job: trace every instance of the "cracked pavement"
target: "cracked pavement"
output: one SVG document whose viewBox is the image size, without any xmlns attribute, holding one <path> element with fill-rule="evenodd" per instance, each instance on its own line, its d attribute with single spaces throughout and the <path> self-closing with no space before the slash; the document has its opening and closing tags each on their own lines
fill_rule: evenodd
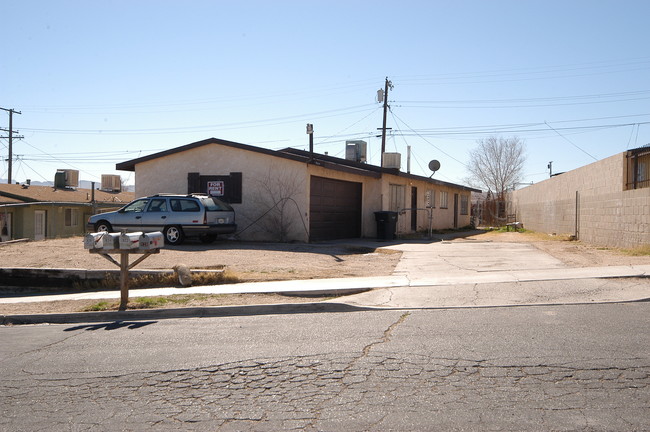
<svg viewBox="0 0 650 432">
<path fill-rule="evenodd" d="M 645 430 L 650 428 L 650 338 L 647 334 L 650 314 L 649 303 L 627 304 L 502 308 L 480 310 L 390 311 L 226 317 L 78 325 L 0 327 L 2 377 L 0 429 L 16 431 L 61 430 L 315 430 Z"/>
</svg>

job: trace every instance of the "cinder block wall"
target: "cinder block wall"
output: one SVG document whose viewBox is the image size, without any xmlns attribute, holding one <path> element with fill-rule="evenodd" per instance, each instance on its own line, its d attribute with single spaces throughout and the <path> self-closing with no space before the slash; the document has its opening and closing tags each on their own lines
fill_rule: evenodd
<svg viewBox="0 0 650 432">
<path fill-rule="evenodd" d="M 625 152 L 549 179 L 534 185 L 512 192 L 512 208 L 526 229 L 548 233 L 575 235 L 582 241 L 603 246 L 631 248 L 650 243 L 650 188 L 624 191 L 626 161 Z"/>
</svg>

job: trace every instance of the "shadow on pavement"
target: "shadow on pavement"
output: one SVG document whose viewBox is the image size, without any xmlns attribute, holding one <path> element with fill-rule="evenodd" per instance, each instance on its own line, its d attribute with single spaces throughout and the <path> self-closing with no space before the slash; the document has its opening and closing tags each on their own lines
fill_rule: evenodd
<svg viewBox="0 0 650 432">
<path fill-rule="evenodd" d="M 104 328 L 110 330 L 127 326 L 134 329 L 135 322 L 151 321 L 138 326 L 148 325 L 164 319 L 200 318 L 295 314 L 310 313 L 337 313 L 366 311 L 377 310 L 373 308 L 358 307 L 345 304 L 331 303 L 295 303 L 287 304 L 234 306 L 141 310 L 106 312 L 89 312 L 62 314 L 12 315 L 0 317 L 0 325 L 43 324 L 102 323 L 95 326 L 78 326 L 67 331 L 84 329 L 93 330 Z"/>
<path fill-rule="evenodd" d="M 114 330 L 122 328 L 132 329 L 136 329 L 156 323 L 157 321 L 136 322 L 132 321 L 116 321 L 111 323 L 91 324 L 87 324 L 73 327 L 65 329 L 64 331 L 73 331 L 80 330 L 93 331 L 102 329 L 107 330 Z"/>
</svg>

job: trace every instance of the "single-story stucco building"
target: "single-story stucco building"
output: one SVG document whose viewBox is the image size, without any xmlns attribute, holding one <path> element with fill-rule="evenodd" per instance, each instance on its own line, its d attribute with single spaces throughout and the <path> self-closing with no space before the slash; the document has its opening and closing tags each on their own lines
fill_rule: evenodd
<svg viewBox="0 0 650 432">
<path fill-rule="evenodd" d="M 135 196 L 147 196 L 159 193 L 210 193 L 228 202 L 235 208 L 238 227 L 237 237 L 248 240 L 293 241 L 319 241 L 332 239 L 365 237 L 374 238 L 377 234 L 376 211 L 398 211 L 397 233 L 410 233 L 416 231 L 462 227 L 470 224 L 470 193 L 476 189 L 420 176 L 405 173 L 396 168 L 379 167 L 358 161 L 339 158 L 290 148 L 276 151 L 214 138 L 204 140 L 117 164 L 115 169 L 135 172 Z"/>
<path fill-rule="evenodd" d="M 511 197 L 511 211 L 515 213 L 518 221 L 522 222 L 525 228 L 540 232 L 573 235 L 579 240 L 598 245 L 613 247 L 632 248 L 650 244 L 650 145 L 623 152 L 580 168 L 557 175 L 536 184 L 514 191 Z"/>
<path fill-rule="evenodd" d="M 0 241 L 6 241 L 24 238 L 38 240 L 49 238 L 67 237 L 84 234 L 86 230 L 86 220 L 90 215 L 100 211 L 114 210 L 133 200 L 134 196 L 133 192 L 114 192 L 77 188 L 62 188 L 21 184 L 0 184 Z"/>
</svg>

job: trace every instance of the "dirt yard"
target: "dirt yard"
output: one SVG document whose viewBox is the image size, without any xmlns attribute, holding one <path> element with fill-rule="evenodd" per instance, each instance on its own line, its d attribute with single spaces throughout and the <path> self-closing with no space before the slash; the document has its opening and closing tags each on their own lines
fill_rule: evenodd
<svg viewBox="0 0 650 432">
<path fill-rule="evenodd" d="M 242 282 L 289 280 L 390 275 L 402 254 L 396 251 L 376 249 L 382 244 L 369 242 L 372 247 L 338 244 L 295 244 L 253 243 L 218 241 L 211 245 L 188 242 L 184 245 L 162 249 L 160 253 L 148 257 L 134 268 L 171 270 L 175 265 L 184 264 L 194 270 L 223 268 Z M 82 237 L 0 244 L 0 262 L 3 268 L 28 267 L 35 268 L 118 269 L 115 265 L 98 255 L 84 249 Z M 189 307 L 300 302 L 323 300 L 317 297 L 300 297 L 271 294 L 244 295 L 187 296 L 165 304 L 156 304 L 155 307 Z M 57 301 L 11 304 L 0 304 L 0 315 L 21 314 L 79 312 L 99 301 Z M 148 307 L 130 299 L 129 308 Z M 118 302 L 111 300 L 110 310 L 115 309 Z"/>
<path fill-rule="evenodd" d="M 635 265 L 650 265 L 650 249 L 646 250 L 644 254 L 634 255 L 642 251 L 625 251 L 620 249 L 599 247 L 582 243 L 578 241 L 570 241 L 562 237 L 534 233 L 504 232 L 487 232 L 480 235 L 469 237 L 476 240 L 506 242 L 519 242 L 528 243 L 558 259 L 570 267 L 589 267 Z"/>
<path fill-rule="evenodd" d="M 258 243 L 218 241 L 210 245 L 188 242 L 180 246 L 162 248 L 159 254 L 152 255 L 137 265 L 136 269 L 160 269 L 169 270 L 182 263 L 193 269 L 214 269 L 225 268 L 236 275 L 242 282 L 253 281 L 284 280 L 382 275 L 389 275 L 399 260 L 401 253 L 388 250 L 373 250 L 382 244 L 377 242 L 374 248 L 340 244 L 323 244 Z M 92 254 L 83 248 L 83 237 L 0 244 L 1 265 L 5 268 L 16 267 L 98 269 L 116 269 L 119 268 L 97 254 Z"/>
<path fill-rule="evenodd" d="M 365 242 L 374 248 L 337 244 L 289 244 L 218 242 L 212 245 L 193 243 L 161 250 L 160 254 L 151 256 L 138 265 L 137 269 L 170 269 L 177 264 L 184 264 L 193 269 L 213 269 L 223 267 L 243 281 L 258 281 L 390 275 L 402 253 L 381 249 L 381 243 Z M 0 243 L 0 261 L 3 268 L 20 267 L 53 268 L 112 269 L 118 268 L 103 258 L 84 249 L 82 237 L 6 244 Z M 528 233 L 509 233 L 489 232 L 454 240 L 464 241 L 524 242 L 529 243 L 555 257 L 571 267 L 582 267 L 616 265 L 650 264 L 650 255 L 634 256 L 615 249 L 600 248 L 557 238 Z M 316 299 L 274 295 L 242 295 L 192 296 L 182 301 L 182 307 L 282 303 L 320 300 Z M 81 311 L 97 301 L 60 301 L 45 303 L 0 304 L 0 314 L 62 313 Z M 154 307 L 181 307 L 178 301 Z"/>
</svg>

